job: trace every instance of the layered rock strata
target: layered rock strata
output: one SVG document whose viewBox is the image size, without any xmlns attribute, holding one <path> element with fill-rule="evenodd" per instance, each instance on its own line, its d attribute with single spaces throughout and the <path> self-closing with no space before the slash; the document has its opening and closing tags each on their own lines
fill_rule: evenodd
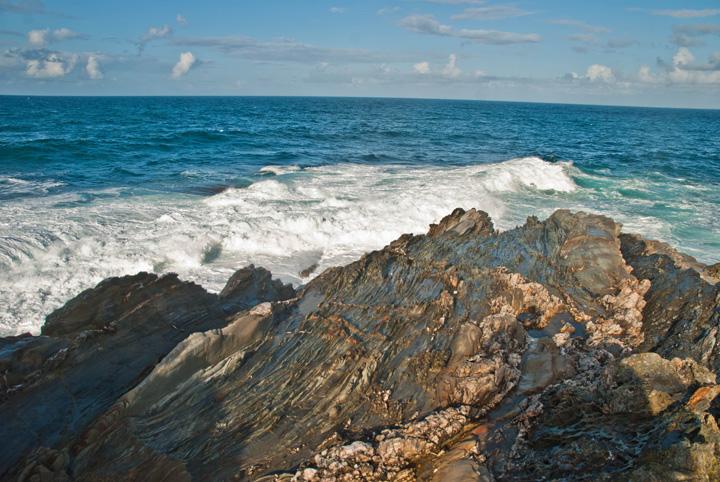
<svg viewBox="0 0 720 482">
<path fill-rule="evenodd" d="M 5 339 L 0 346 L 0 368 L 5 374 L 0 416 L 13 421 L 0 427 L 2 439 L 19 441 L 0 450 L 0 474 L 26 481 L 49 477 L 79 480 L 430 480 L 718 480 L 720 476 L 720 403 L 718 333 L 720 318 L 717 270 L 657 242 L 621 232 L 621 226 L 607 217 L 559 210 L 544 222 L 532 217 L 522 227 L 498 233 L 482 211 L 457 209 L 423 235 L 407 235 L 349 265 L 324 271 L 296 293 L 259 268 L 240 270 L 217 297 L 172 276 L 141 275 L 107 280 L 48 317 L 42 336 Z"/>
</svg>

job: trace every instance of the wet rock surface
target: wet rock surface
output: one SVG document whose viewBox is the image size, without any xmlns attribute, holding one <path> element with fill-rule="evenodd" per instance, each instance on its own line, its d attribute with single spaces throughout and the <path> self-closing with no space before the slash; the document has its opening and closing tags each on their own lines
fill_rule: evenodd
<svg viewBox="0 0 720 482">
<path fill-rule="evenodd" d="M 423 235 L 407 235 L 345 267 L 328 269 L 296 293 L 259 268 L 240 269 L 217 297 L 172 276 L 139 275 L 109 280 L 80 295 L 48 318 L 42 336 L 0 339 L 0 370 L 5 374 L 0 409 L 2 420 L 17 420 L 0 427 L 0 437 L 18 442 L 0 449 L 0 472 L 6 478 L 28 480 L 273 480 L 316 481 L 367 480 L 720 480 L 720 431 L 715 420 L 720 413 L 717 341 L 720 312 L 716 268 L 705 266 L 663 244 L 620 232 L 622 227 L 607 217 L 559 210 L 544 222 L 532 217 L 522 226 L 500 234 L 483 211 L 456 209 Z"/>
</svg>

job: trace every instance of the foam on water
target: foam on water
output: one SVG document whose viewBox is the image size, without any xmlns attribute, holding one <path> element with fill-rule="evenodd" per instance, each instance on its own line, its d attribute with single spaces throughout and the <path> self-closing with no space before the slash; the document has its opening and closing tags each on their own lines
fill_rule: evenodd
<svg viewBox="0 0 720 482">
<path fill-rule="evenodd" d="M 302 169 L 298 166 L 290 165 L 288 166 L 268 166 L 262 167 L 259 171 L 262 173 L 268 173 L 276 175 L 281 175 L 299 171 Z"/>
<path fill-rule="evenodd" d="M 420 233 L 457 207 L 475 207 L 487 211 L 499 229 L 508 229 L 523 223 L 528 215 L 547 216 L 559 207 L 608 214 L 625 225 L 625 230 L 670 242 L 707 262 L 706 253 L 685 245 L 678 227 L 714 226 L 712 205 L 704 198 L 701 186 L 661 179 L 641 182 L 631 178 L 613 178 L 581 171 L 569 162 L 548 162 L 537 157 L 523 157 L 499 163 L 452 167 L 355 164 L 351 163 L 312 167 L 263 168 L 264 177 L 245 188 L 231 188 L 209 197 L 184 194 L 123 195 L 123 189 L 17 198 L 0 204 L 0 335 L 39 331 L 46 315 L 83 290 L 108 277 L 145 271 L 174 272 L 217 292 L 236 269 L 251 263 L 269 268 L 274 275 L 296 284 L 306 282 L 298 273 L 316 263 L 315 275 L 328 267 L 348 263 L 368 251 L 380 248 L 404 233 Z M 685 195 L 691 188 L 698 196 Z"/>
<path fill-rule="evenodd" d="M 36 181 L 23 179 L 22 178 L 7 176 L 0 176 L 0 198 L 21 195 L 41 194 L 48 193 L 51 189 L 65 185 L 62 182 L 53 180 Z"/>
<path fill-rule="evenodd" d="M 207 198 L 185 195 L 120 196 L 118 192 L 94 193 L 92 202 L 76 205 L 77 193 L 31 198 L 5 203 L 0 207 L 0 267 L 6 274 L 0 281 L 0 334 L 40 331 L 44 316 L 84 289 L 91 287 L 106 277 L 134 273 L 139 271 L 176 272 L 184 279 L 196 281 L 214 292 L 219 290 L 233 271 L 249 263 L 265 266 L 285 280 L 297 283 L 305 282 L 298 273 L 312 264 L 318 264 L 317 273 L 328 267 L 349 262 L 366 252 L 383 246 L 405 232 L 421 233 L 457 206 L 476 207 L 488 211 L 500 227 L 510 227 L 523 220 L 514 214 L 508 217 L 507 195 L 555 195 L 573 192 L 577 188 L 570 175 L 570 163 L 549 163 L 533 156 L 495 164 L 450 168 L 387 166 L 344 164 L 303 169 L 273 169 L 274 178 L 264 179 L 242 189 L 233 188 Z"/>
</svg>

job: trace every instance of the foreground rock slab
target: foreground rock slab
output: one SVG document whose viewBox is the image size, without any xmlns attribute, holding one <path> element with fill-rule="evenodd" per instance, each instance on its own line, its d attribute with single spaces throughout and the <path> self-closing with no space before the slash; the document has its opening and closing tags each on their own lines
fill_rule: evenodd
<svg viewBox="0 0 720 482">
<path fill-rule="evenodd" d="M 48 320 L 42 336 L 3 341 L 29 355 L 9 357 L 13 376 L 28 380 L 29 388 L 7 390 L 1 414 L 32 414 L 32 403 L 68 411 L 74 402 L 61 392 L 53 373 L 73 373 L 75 385 L 103 403 L 89 404 L 77 425 L 68 428 L 68 414 L 33 440 L 29 435 L 15 450 L 0 449 L 6 473 L 29 478 L 49 473 L 79 480 L 482 480 L 720 480 L 718 354 L 719 296 L 716 272 L 666 245 L 621 232 L 621 226 L 607 217 L 559 210 L 544 222 L 532 217 L 522 227 L 499 233 L 485 212 L 457 209 L 421 236 L 407 235 L 349 265 L 324 271 L 296 294 L 261 270 L 250 269 L 237 273 L 218 297 L 181 281 L 143 275 L 108 281 L 72 301 Z M 63 351 L 75 354 L 67 367 L 36 370 Z M 116 381 L 109 367 L 132 366 Z M 107 351 L 118 354 L 108 362 Z"/>
<path fill-rule="evenodd" d="M 158 361 L 191 333 L 224 326 L 232 313 L 248 308 L 259 302 L 294 297 L 294 289 L 272 280 L 267 270 L 250 267 L 238 271 L 220 296 L 208 293 L 200 286 L 178 280 L 175 275 L 159 276 L 145 273 L 102 281 L 96 288 L 85 291 L 48 317 L 41 336 L 10 337 L 0 340 L 0 371 L 3 375 L 0 394 L 0 440 L 6 441 L 0 450 L 0 474 L 6 472 L 32 448 L 59 446 L 74 439 L 99 415 L 112 406 L 117 399 L 142 380 Z"/>
</svg>

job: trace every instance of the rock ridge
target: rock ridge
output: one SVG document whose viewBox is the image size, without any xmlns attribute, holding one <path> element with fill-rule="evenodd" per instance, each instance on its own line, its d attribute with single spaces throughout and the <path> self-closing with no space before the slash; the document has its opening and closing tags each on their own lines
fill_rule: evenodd
<svg viewBox="0 0 720 482">
<path fill-rule="evenodd" d="M 171 276 L 144 274 L 107 280 L 85 292 L 48 317 L 42 336 L 0 339 L 0 370 L 13 378 L 3 386 L 0 415 L 8 420 L 22 413 L 33 427 L 33 435 L 23 436 L 20 422 L 0 428 L 5 440 L 17 437 L 18 445 L 0 450 L 0 474 L 5 478 L 75 480 L 263 480 L 323 481 L 368 480 L 720 480 L 720 400 L 718 338 L 720 292 L 715 265 L 709 267 L 665 244 L 622 232 L 621 226 L 606 216 L 559 210 L 543 221 L 531 216 L 523 226 L 498 233 L 486 212 L 458 208 L 421 235 L 406 235 L 344 267 L 330 268 L 296 291 L 253 265 L 237 272 L 218 296 Z M 60 410 L 60 420 L 50 423 L 29 407 Z"/>
</svg>

